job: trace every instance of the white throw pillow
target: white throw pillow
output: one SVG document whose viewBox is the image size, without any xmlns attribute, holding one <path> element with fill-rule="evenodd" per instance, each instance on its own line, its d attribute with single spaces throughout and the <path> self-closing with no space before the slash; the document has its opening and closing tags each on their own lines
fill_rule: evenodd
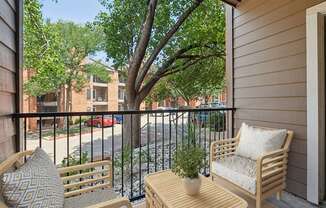
<svg viewBox="0 0 326 208">
<path fill-rule="evenodd" d="M 281 148 L 284 142 L 285 138 L 287 134 L 287 130 L 283 129 L 265 129 L 249 126 L 247 124 L 243 123 L 241 127 L 240 134 L 240 140 L 239 144 L 236 149 L 235 154 L 240 156 L 249 158 L 253 160 L 257 160 L 261 156 L 269 152 L 277 150 Z"/>
</svg>

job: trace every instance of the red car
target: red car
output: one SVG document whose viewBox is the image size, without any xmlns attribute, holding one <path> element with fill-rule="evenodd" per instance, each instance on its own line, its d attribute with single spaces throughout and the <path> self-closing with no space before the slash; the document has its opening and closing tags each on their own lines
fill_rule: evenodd
<svg viewBox="0 0 326 208">
<path fill-rule="evenodd" d="M 95 126 L 99 128 L 101 128 L 103 124 L 103 127 L 111 127 L 115 124 L 116 124 L 115 118 L 114 120 L 112 120 L 112 116 L 110 115 L 104 115 L 103 122 L 102 121 L 102 116 L 96 116 L 95 118 L 91 119 L 91 118 L 85 121 L 84 124 L 86 126 Z"/>
</svg>

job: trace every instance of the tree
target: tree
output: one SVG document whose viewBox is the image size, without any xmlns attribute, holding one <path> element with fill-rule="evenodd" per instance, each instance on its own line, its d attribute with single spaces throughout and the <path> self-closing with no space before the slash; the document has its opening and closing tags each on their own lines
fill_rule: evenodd
<svg viewBox="0 0 326 208">
<path fill-rule="evenodd" d="M 27 94 L 31 96 L 36 96 L 43 95 L 50 92 L 57 92 L 59 87 L 64 83 L 65 72 L 64 63 L 62 62 L 61 55 L 62 51 L 60 47 L 61 45 L 61 38 L 58 32 L 54 30 L 50 25 L 44 22 L 41 11 L 41 5 L 38 0 L 25 0 L 24 5 L 24 70 L 30 70 L 34 74 L 28 82 L 24 84 L 24 89 Z"/>
<path fill-rule="evenodd" d="M 101 31 L 89 24 L 83 25 L 78 25 L 72 22 L 64 22 L 60 21 L 51 25 L 60 33 L 62 39 L 62 43 L 61 45 L 63 53 L 62 54 L 62 59 L 64 63 L 65 67 L 65 81 L 62 87 L 66 87 L 66 94 L 65 107 L 64 111 L 70 112 L 72 108 L 72 91 L 80 92 L 84 88 L 88 82 L 88 75 L 94 75 L 105 81 L 109 80 L 108 74 L 104 66 L 98 62 L 90 63 L 85 63 L 85 59 L 96 52 L 101 50 L 101 46 L 102 40 Z"/>
<path fill-rule="evenodd" d="M 63 22 L 53 23 L 44 20 L 41 11 L 41 5 L 39 0 L 26 0 L 24 7 L 24 68 L 31 71 L 32 76 L 24 85 L 25 92 L 30 96 L 39 96 L 54 92 L 57 96 L 58 107 L 59 111 L 71 111 L 71 94 L 72 90 L 79 91 L 86 86 L 88 79 L 88 75 L 94 75 L 105 81 L 109 81 L 108 73 L 103 65 L 97 62 L 89 63 L 83 63 L 86 57 L 100 50 L 103 37 L 101 36 L 102 32 L 96 27 L 90 24 L 84 25 L 79 25 L 69 22 Z M 66 91 L 67 95 L 64 94 Z"/>
<path fill-rule="evenodd" d="M 166 78 L 163 78 L 158 82 L 152 90 L 151 92 L 145 99 L 146 104 L 150 105 L 154 102 L 159 102 L 163 101 L 168 98 L 174 99 L 178 97 L 172 93 L 175 91 L 171 90 L 170 86 L 169 86 Z"/>
<path fill-rule="evenodd" d="M 127 98 L 127 108 L 130 110 L 138 110 L 141 103 L 150 92 L 156 83 L 162 78 L 177 72 L 186 70 L 198 64 L 217 58 L 224 57 L 224 13 L 222 5 L 219 1 L 213 0 L 161 0 L 158 4 L 158 0 L 139 1 L 127 0 L 99 0 L 108 9 L 108 13 L 99 13 L 97 24 L 101 25 L 106 36 L 105 47 L 108 56 L 113 59 L 114 63 L 118 66 L 128 65 L 128 78 L 126 90 Z M 125 124 L 127 138 L 132 134 L 138 136 L 140 126 L 139 117 L 135 116 L 132 122 L 134 127 L 131 133 L 129 118 L 126 120 Z M 139 139 L 134 139 L 136 145 L 138 145 Z"/>
<path fill-rule="evenodd" d="M 168 77 L 161 79 L 153 89 L 148 97 L 149 101 L 161 101 L 167 98 L 171 98 L 176 100 L 177 98 L 182 97 L 186 102 L 189 107 L 189 105 L 191 100 L 200 98 L 204 98 L 206 103 L 210 97 L 212 97 L 217 95 L 224 87 L 224 61 L 217 59 L 210 62 L 204 63 L 194 66 L 190 68 L 186 71 L 182 71 Z"/>
</svg>

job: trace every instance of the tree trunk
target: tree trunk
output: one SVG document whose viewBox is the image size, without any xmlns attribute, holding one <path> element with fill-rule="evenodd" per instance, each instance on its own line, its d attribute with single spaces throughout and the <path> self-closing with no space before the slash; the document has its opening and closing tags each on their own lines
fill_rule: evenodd
<svg viewBox="0 0 326 208">
<path fill-rule="evenodd" d="M 139 147 L 141 144 L 141 119 L 141 115 L 139 114 L 125 114 L 123 120 L 123 137 L 124 143 L 125 145 L 129 145 L 133 147 Z M 133 110 L 138 111 L 140 108 L 140 103 L 136 103 L 134 99 L 127 99 L 127 110 Z"/>
<path fill-rule="evenodd" d="M 67 96 L 65 97 L 67 97 L 66 102 L 67 110 L 65 111 L 70 112 L 72 111 L 72 86 L 70 85 L 68 85 L 66 92 Z"/>
<path fill-rule="evenodd" d="M 209 96 L 205 96 L 204 99 L 204 100 L 205 103 L 203 104 L 207 105 L 209 100 Z"/>
<path fill-rule="evenodd" d="M 58 90 L 57 95 L 57 111 L 60 112 L 64 112 L 65 110 L 65 98 L 64 89 L 62 86 L 60 90 Z M 64 126 L 64 119 L 61 117 L 57 118 L 56 119 L 57 127 L 59 128 L 63 128 Z"/>
<path fill-rule="evenodd" d="M 185 99 L 185 101 L 187 105 L 188 108 L 190 108 L 190 100 L 189 99 Z"/>
</svg>

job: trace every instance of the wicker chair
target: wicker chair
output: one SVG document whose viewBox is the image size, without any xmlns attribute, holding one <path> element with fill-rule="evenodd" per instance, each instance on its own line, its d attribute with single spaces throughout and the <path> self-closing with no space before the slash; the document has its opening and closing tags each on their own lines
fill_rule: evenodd
<svg viewBox="0 0 326 208">
<path fill-rule="evenodd" d="M 118 208 L 123 207 L 132 208 L 131 204 L 127 198 L 117 196 L 111 189 L 111 181 L 112 177 L 111 170 L 111 161 L 106 160 L 73 166 L 60 168 L 58 170 L 64 185 L 65 191 L 64 195 L 65 199 L 65 207 L 76 207 L 99 208 Z M 33 151 L 25 151 L 14 154 L 0 164 L 0 176 L 8 171 L 19 167 L 23 165 L 23 158 L 32 155 Z M 7 208 L 4 202 L 0 200 L 0 208 Z"/>
<path fill-rule="evenodd" d="M 256 208 L 261 208 L 262 202 L 264 199 L 276 193 L 277 198 L 280 199 L 282 191 L 286 188 L 286 179 L 287 169 L 288 155 L 289 147 L 293 137 L 293 131 L 287 131 L 287 135 L 283 145 L 281 149 L 271 152 L 261 156 L 260 158 L 253 162 L 256 169 L 255 174 L 257 178 L 253 178 L 255 188 L 255 192 L 250 191 L 244 188 L 240 185 L 218 174 L 218 170 L 214 170 L 213 165 L 215 161 L 215 163 L 219 160 L 227 158 L 233 156 L 235 152 L 236 148 L 239 143 L 240 139 L 240 131 L 235 138 L 216 141 L 211 144 L 211 152 L 210 159 L 211 169 L 210 167 L 212 179 L 215 177 L 228 182 L 232 184 L 234 188 L 235 188 L 248 195 L 256 200 Z M 269 129 L 262 127 L 256 127 L 258 128 Z"/>
</svg>

